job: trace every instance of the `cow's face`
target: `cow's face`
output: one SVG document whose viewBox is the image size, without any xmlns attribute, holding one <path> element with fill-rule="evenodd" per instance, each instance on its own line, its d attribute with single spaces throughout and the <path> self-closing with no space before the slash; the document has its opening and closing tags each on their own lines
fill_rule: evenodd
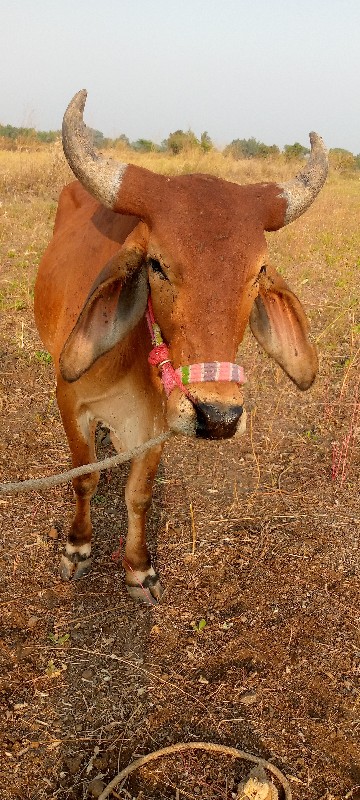
<svg viewBox="0 0 360 800">
<path fill-rule="evenodd" d="M 263 223 L 263 207 L 252 187 L 239 187 L 214 178 L 191 176 L 169 182 L 165 190 L 165 201 L 168 212 L 164 220 L 161 207 L 153 213 L 154 222 L 147 245 L 150 287 L 155 316 L 169 345 L 174 367 L 201 362 L 224 361 L 234 362 L 237 356 L 241 357 L 240 345 L 249 319 L 254 334 L 267 352 L 276 360 L 299 387 L 305 390 L 313 382 L 317 369 L 316 353 L 308 338 L 308 323 L 299 301 L 269 263 Z M 220 438 L 236 435 L 244 431 L 243 396 L 241 387 L 233 383 L 199 383 L 191 386 L 192 403 L 176 388 L 168 400 L 168 422 L 174 430 L 191 435 Z"/>
<path fill-rule="evenodd" d="M 259 285 L 259 277 L 267 260 L 267 249 L 263 230 L 257 219 L 242 218 L 234 212 L 234 204 L 239 202 L 237 187 L 217 179 L 198 176 L 190 176 L 172 181 L 165 186 L 165 194 L 160 207 L 153 212 L 153 222 L 148 241 L 147 256 L 149 283 L 155 316 L 170 350 L 171 359 L 174 367 L 207 362 L 235 362 L 236 357 Z M 242 388 L 235 383 L 193 383 L 190 388 L 193 403 L 176 387 L 168 399 L 168 422 L 174 430 L 191 435 L 215 438 L 229 437 L 243 432 L 245 425 Z M 167 209 L 166 217 L 161 213 L 164 205 Z"/>
<path fill-rule="evenodd" d="M 249 212 L 242 209 L 242 189 L 215 178 L 210 179 L 195 175 L 180 179 L 174 179 L 165 193 L 166 215 L 161 208 L 153 210 L 147 250 L 150 284 L 155 314 L 166 338 L 171 345 L 171 353 L 176 366 L 205 361 L 234 361 L 255 298 L 258 292 L 258 277 L 267 258 L 267 250 L 263 227 L 254 214 L 249 218 Z M 224 207 L 228 210 L 226 215 L 221 213 Z M 233 206 L 236 198 L 238 208 Z"/>
<path fill-rule="evenodd" d="M 80 93 L 70 105 L 64 119 L 64 148 L 72 169 L 86 188 L 102 202 L 116 212 L 135 215 L 142 220 L 126 242 L 115 264 L 113 279 L 110 263 L 97 283 L 75 329 L 63 351 L 63 367 L 67 360 L 75 337 L 93 329 L 95 333 L 94 357 L 88 361 L 87 370 L 98 357 L 116 344 L 141 318 L 146 306 L 146 285 L 149 285 L 156 319 L 169 346 L 173 367 L 203 362 L 234 362 L 248 321 L 257 340 L 301 389 L 309 388 L 317 371 L 316 353 L 308 338 L 308 326 L 302 306 L 284 281 L 268 263 L 265 230 L 276 230 L 299 216 L 310 204 L 326 178 L 326 152 L 319 137 L 313 136 L 313 152 L 305 171 L 287 185 L 261 184 L 243 187 L 207 176 L 193 175 L 175 178 L 167 178 L 133 166 L 104 164 L 91 149 L 82 120 L 84 95 Z M 243 431 L 244 423 L 242 390 L 236 383 L 192 383 L 191 400 L 176 387 L 168 399 L 167 417 L 170 427 L 178 432 L 210 438 L 226 438 Z M 98 327 L 106 317 L 106 330 L 102 333 Z"/>
</svg>

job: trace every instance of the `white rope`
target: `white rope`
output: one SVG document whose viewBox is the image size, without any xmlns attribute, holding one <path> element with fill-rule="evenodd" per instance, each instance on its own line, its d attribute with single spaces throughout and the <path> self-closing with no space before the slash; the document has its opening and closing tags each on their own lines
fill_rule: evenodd
<svg viewBox="0 0 360 800">
<path fill-rule="evenodd" d="M 236 748 L 226 746 L 215 743 L 203 742 L 181 742 L 166 747 L 139 758 L 115 776 L 111 782 L 106 786 L 99 797 L 99 800 L 106 800 L 110 794 L 121 781 L 138 768 L 148 763 L 161 757 L 188 750 L 204 750 L 216 753 L 220 753 L 240 759 L 249 761 L 257 766 L 262 767 L 276 777 L 284 789 L 285 800 L 291 800 L 292 795 L 290 785 L 287 779 L 279 769 L 274 765 L 266 760 L 243 751 Z"/>
<path fill-rule="evenodd" d="M 65 472 L 51 476 L 35 479 L 31 479 L 18 482 L 0 483 L 0 495 L 25 493 L 31 491 L 45 489 L 68 482 L 78 476 L 104 470 L 125 462 L 141 455 L 152 448 L 162 444 L 175 434 L 171 431 L 167 431 L 137 447 L 127 452 L 96 462 L 77 467 Z"/>
</svg>

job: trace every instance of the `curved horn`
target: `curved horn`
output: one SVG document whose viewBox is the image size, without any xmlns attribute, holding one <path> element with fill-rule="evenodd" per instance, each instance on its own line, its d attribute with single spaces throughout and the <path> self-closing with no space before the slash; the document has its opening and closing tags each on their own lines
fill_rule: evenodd
<svg viewBox="0 0 360 800">
<path fill-rule="evenodd" d="M 92 144 L 88 130 L 83 121 L 83 113 L 87 96 L 87 90 L 81 90 L 72 99 L 64 115 L 62 129 L 62 137 L 64 153 L 71 168 L 75 175 L 85 188 L 102 204 L 113 209 L 118 196 L 124 174 L 127 168 L 127 164 L 112 162 L 96 154 Z"/>
<path fill-rule="evenodd" d="M 321 137 L 316 132 L 311 132 L 309 135 L 311 146 L 311 152 L 305 169 L 298 174 L 294 179 L 278 185 L 282 190 L 281 197 L 285 199 L 286 203 L 286 210 L 283 225 L 286 225 L 296 219 L 303 214 L 312 203 L 325 182 L 328 172 L 328 159 L 327 150 Z"/>
</svg>

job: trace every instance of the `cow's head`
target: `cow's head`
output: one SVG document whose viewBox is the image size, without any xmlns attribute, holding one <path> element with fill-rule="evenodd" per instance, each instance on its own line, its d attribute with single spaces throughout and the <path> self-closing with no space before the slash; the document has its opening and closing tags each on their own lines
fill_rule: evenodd
<svg viewBox="0 0 360 800">
<path fill-rule="evenodd" d="M 144 314 L 149 284 L 156 319 L 169 346 L 174 367 L 213 361 L 234 362 L 247 323 L 267 353 L 271 355 L 300 389 L 310 388 L 317 371 L 317 354 L 308 337 L 308 324 L 301 304 L 274 268 L 269 265 L 264 231 L 274 231 L 294 220 L 310 206 L 326 179 L 327 157 L 322 138 L 310 133 L 311 154 L 306 167 L 295 179 L 283 184 L 270 183 L 242 186 L 204 175 L 165 177 L 136 166 L 110 162 L 95 154 L 82 117 L 86 96 L 84 90 L 75 96 L 64 115 L 63 140 L 65 153 L 72 170 L 86 189 L 101 203 L 116 212 L 137 216 L 140 221 L 117 256 L 106 267 L 98 279 L 77 323 L 64 348 L 61 359 L 62 374 L 68 380 L 74 380 L 89 368 L 96 359 L 120 341 Z M 191 401 L 177 387 L 169 394 L 167 415 L 170 427 L 177 432 L 214 438 L 226 438 L 243 430 L 241 387 L 234 383 L 208 383 L 191 385 Z"/>
</svg>

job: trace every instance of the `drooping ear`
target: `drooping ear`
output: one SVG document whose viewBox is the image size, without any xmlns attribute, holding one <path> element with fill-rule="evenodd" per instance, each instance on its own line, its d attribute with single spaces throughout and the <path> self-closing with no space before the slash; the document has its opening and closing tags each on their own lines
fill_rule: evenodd
<svg viewBox="0 0 360 800">
<path fill-rule="evenodd" d="M 99 275 L 90 292 L 76 323 L 65 344 L 60 356 L 60 369 L 62 377 L 69 382 L 75 381 L 88 370 L 98 358 L 110 350 L 132 330 L 140 320 L 146 309 L 148 289 L 147 271 L 145 267 L 145 253 L 142 247 L 125 247 L 110 260 Z"/>
<path fill-rule="evenodd" d="M 315 378 L 318 368 L 318 360 L 315 347 L 308 338 L 309 324 L 301 303 L 274 268 L 266 265 L 266 271 L 260 275 L 259 284 L 259 293 L 253 305 L 250 317 L 250 325 L 252 332 L 259 343 L 264 349 L 282 368 L 291 379 L 300 389 L 305 390 L 311 386 Z"/>
</svg>

